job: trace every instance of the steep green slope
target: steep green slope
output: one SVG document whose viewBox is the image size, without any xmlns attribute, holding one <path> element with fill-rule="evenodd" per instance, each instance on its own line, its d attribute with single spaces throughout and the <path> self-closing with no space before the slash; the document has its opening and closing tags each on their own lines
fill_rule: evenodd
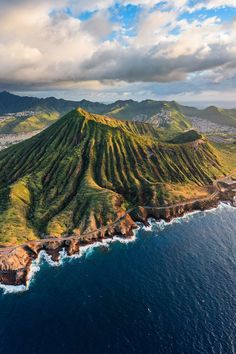
<svg viewBox="0 0 236 354">
<path fill-rule="evenodd" d="M 41 98 L 15 95 L 5 91 L 0 92 L 0 115 L 5 115 L 9 113 L 13 113 L 33 111 L 34 115 L 23 117 L 19 117 L 13 116 L 5 120 L 0 122 L 0 134 L 12 134 L 32 132 L 36 130 L 44 129 L 50 125 L 56 120 L 73 109 L 79 106 L 94 113 L 103 114 L 111 109 L 114 104 L 108 105 L 102 103 L 83 100 L 79 101 L 79 102 L 61 99 L 57 99 L 53 97 Z"/>
<path fill-rule="evenodd" d="M 3 115 L 7 113 L 14 113 L 29 110 L 42 110 L 46 112 L 58 112 L 65 113 L 71 110 L 77 106 L 76 102 L 72 101 L 69 101 L 61 99 L 57 99 L 53 97 L 44 98 L 40 98 L 25 96 L 21 96 L 15 95 L 5 91 L 0 93 L 0 115 Z"/>
<path fill-rule="evenodd" d="M 22 118 L 13 117 L 1 122 L 0 123 L 0 134 L 10 134 L 25 133 L 32 132 L 36 130 L 41 130 L 50 125 L 54 122 L 59 118 L 59 113 L 57 112 L 48 113 L 42 112 L 38 112 L 31 116 L 29 116 Z"/>
<path fill-rule="evenodd" d="M 226 109 L 220 108 L 213 106 L 208 107 L 205 109 L 198 109 L 193 107 L 189 107 L 181 105 L 179 105 L 179 110 L 187 117 L 198 117 L 221 125 L 225 125 L 229 126 L 236 127 L 236 109 Z"/>
<path fill-rule="evenodd" d="M 120 119 L 139 120 L 155 124 L 155 116 L 162 115 L 161 113 L 166 111 L 171 113 L 171 118 L 169 123 L 165 124 L 161 123 L 162 126 L 178 130 L 189 128 L 192 127 L 188 120 L 188 117 L 197 117 L 222 125 L 236 127 L 236 109 L 225 109 L 213 106 L 208 107 L 204 109 L 199 109 L 178 104 L 174 101 L 163 101 L 147 100 L 139 102 L 129 100 L 131 101 L 118 101 L 114 103 L 111 111 L 103 112 L 108 115 Z"/>
<path fill-rule="evenodd" d="M 191 127 L 190 123 L 186 120 L 184 116 L 180 111 L 176 102 L 172 101 L 173 102 L 161 101 L 147 100 L 139 102 L 130 100 L 128 101 L 118 101 L 114 103 L 111 111 L 105 112 L 107 115 L 119 119 L 128 119 L 134 121 L 142 121 L 147 123 L 151 123 L 163 128 L 168 128 L 174 130 L 181 130 L 186 129 Z"/>
<path fill-rule="evenodd" d="M 159 141 L 159 133 L 153 126 L 139 122 L 133 122 L 121 121 L 91 114 L 81 109 L 72 111 L 35 137 L 0 152 L 0 243 L 4 244 L 21 243 L 27 240 L 43 237 L 43 235 L 60 236 L 74 233 L 79 234 L 95 229 L 113 222 L 131 206 L 140 205 L 162 205 L 170 200 L 171 196 L 165 187 L 166 184 L 179 185 L 192 184 L 193 187 L 210 184 L 215 177 L 222 173 L 223 169 L 219 153 L 204 139 L 195 140 L 187 144 L 169 144 Z"/>
<path fill-rule="evenodd" d="M 106 105 L 102 103 L 96 102 L 91 102 L 86 100 L 76 101 L 66 100 L 62 99 L 58 99 L 54 97 L 41 98 L 26 96 L 19 96 L 5 91 L 0 92 L 0 115 L 4 115 L 8 113 L 15 113 L 19 112 L 32 110 L 36 112 L 42 111 L 46 113 L 58 112 L 62 115 L 67 113 L 78 106 L 80 106 L 90 111 L 99 113 L 103 113 L 110 109 L 110 105 Z"/>
<path fill-rule="evenodd" d="M 177 103 L 173 101 L 171 102 L 163 101 L 145 100 L 141 102 L 137 102 L 132 100 L 120 100 L 110 104 L 105 104 L 97 102 L 91 102 L 86 100 L 76 101 L 69 101 L 52 97 L 41 99 L 33 97 L 22 97 L 5 92 L 1 92 L 0 95 L 0 114 L 12 113 L 27 110 L 31 110 L 35 111 L 35 116 L 30 119 L 31 117 L 22 120 L 26 123 L 21 122 L 22 119 L 16 118 L 9 119 L 5 122 L 0 123 L 0 133 L 13 133 L 18 132 L 22 133 L 45 128 L 51 123 L 53 117 L 56 119 L 76 107 L 79 106 L 84 109 L 96 114 L 104 114 L 119 119 L 148 122 L 159 126 L 163 128 L 167 128 L 173 131 L 178 131 L 189 128 L 191 126 L 179 109 Z M 170 119 L 165 119 L 163 112 L 170 113 Z M 48 115 L 48 119 L 41 119 L 42 112 Z"/>
<path fill-rule="evenodd" d="M 192 142 L 199 139 L 202 139 L 202 136 L 194 130 L 190 130 L 176 135 L 174 138 L 169 141 L 169 143 L 176 144 L 182 144 Z"/>
<path fill-rule="evenodd" d="M 21 119 L 17 118 L 10 119 L 6 122 L 0 123 L 0 133 L 15 133 L 14 128 L 18 132 L 22 133 L 45 128 L 53 121 L 52 117 L 57 118 L 67 113 L 78 106 L 95 114 L 103 114 L 117 119 L 121 119 L 151 123 L 164 129 L 167 128 L 173 132 L 179 131 L 191 128 L 191 124 L 187 117 L 198 117 L 219 124 L 236 127 L 236 109 L 224 109 L 212 106 L 205 109 L 199 109 L 178 104 L 174 101 L 164 101 L 146 100 L 139 102 L 131 100 L 119 100 L 111 104 L 107 104 L 96 102 L 91 102 L 87 100 L 75 101 L 71 101 L 50 97 L 46 98 L 26 97 L 17 96 L 7 92 L 0 92 L 0 115 L 30 110 L 34 111 L 36 117 L 31 120 L 26 118 L 26 122 L 20 125 Z M 48 118 L 43 119 L 39 116 L 43 113 L 48 115 Z M 15 127 L 20 123 L 18 128 Z"/>
</svg>

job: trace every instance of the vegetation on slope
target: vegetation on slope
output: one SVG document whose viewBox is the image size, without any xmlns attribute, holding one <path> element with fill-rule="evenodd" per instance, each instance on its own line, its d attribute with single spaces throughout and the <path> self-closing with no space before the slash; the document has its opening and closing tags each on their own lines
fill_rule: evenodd
<svg viewBox="0 0 236 354">
<path fill-rule="evenodd" d="M 5 91 L 0 93 L 0 114 L 3 115 L 9 113 L 13 113 L 30 110 L 38 111 L 41 110 L 47 112 L 56 112 L 65 113 L 71 110 L 77 106 L 76 102 L 72 101 L 69 101 L 61 99 L 57 99 L 53 97 L 44 98 L 40 98 L 25 96 L 21 96 L 15 95 Z"/>
<path fill-rule="evenodd" d="M 236 127 L 236 109 L 226 109 L 220 108 L 213 106 L 208 107 L 204 109 L 198 109 L 193 107 L 189 107 L 181 105 L 179 105 L 179 111 L 187 117 L 198 117 L 212 122 L 217 124 L 230 126 L 235 127 Z"/>
<path fill-rule="evenodd" d="M 173 131 L 178 131 L 189 128 L 191 127 L 190 123 L 186 120 L 183 114 L 179 111 L 178 106 L 174 101 L 170 102 L 162 101 L 147 100 L 140 102 L 130 100 L 128 101 L 119 101 L 113 104 L 115 107 L 110 111 L 105 113 L 109 116 L 119 119 L 126 119 L 134 121 L 142 121 L 147 123 L 151 123 L 155 125 L 159 124 L 158 125 L 163 128 L 168 128 Z M 160 123 L 156 116 L 164 111 L 170 112 L 170 121 L 164 121 Z"/>
<path fill-rule="evenodd" d="M 39 112 L 34 115 L 22 118 L 13 117 L 1 122 L 0 123 L 0 133 L 3 134 L 12 134 L 25 133 L 32 132 L 36 130 L 41 130 L 50 125 L 54 122 L 59 118 L 59 113 L 57 112 L 47 113 L 43 112 Z"/>
<path fill-rule="evenodd" d="M 169 141 L 169 143 L 176 144 L 182 144 L 192 142 L 196 140 L 201 139 L 202 137 L 199 133 L 194 130 L 188 130 L 188 131 L 181 133 L 177 134 L 174 138 Z"/>
<path fill-rule="evenodd" d="M 113 222 L 126 210 L 130 207 L 138 205 L 162 205 L 172 199 L 171 191 L 165 186 L 170 185 L 182 186 L 191 184 L 198 187 L 210 184 L 215 177 L 224 172 L 220 155 L 207 141 L 203 139 L 183 144 L 170 144 L 160 141 L 158 130 L 151 125 L 140 122 L 120 121 L 101 116 L 89 114 L 81 109 L 77 109 L 68 114 L 39 134 L 28 140 L 0 152 L 0 242 L 5 244 L 19 243 L 45 235 L 58 236 L 72 234 L 79 234 L 93 230 Z"/>
<path fill-rule="evenodd" d="M 47 98 L 23 97 L 11 94 L 3 91 L 0 95 L 0 115 L 10 113 L 28 110 L 32 110 L 36 112 L 36 118 L 41 122 L 36 122 L 28 120 L 25 127 L 23 123 L 16 131 L 23 132 L 26 127 L 27 132 L 36 129 L 40 126 L 44 128 L 50 124 L 52 115 L 55 119 L 67 113 L 78 106 L 96 114 L 103 114 L 118 119 L 141 121 L 156 124 L 157 120 L 155 116 L 160 114 L 163 110 L 171 113 L 171 118 L 170 122 L 161 122 L 161 128 L 167 128 L 173 132 L 188 129 L 192 126 L 187 117 L 198 117 L 219 124 L 236 127 L 236 109 L 223 109 L 212 106 L 205 109 L 199 109 L 180 105 L 174 101 L 165 101 L 145 100 L 141 102 L 130 100 L 119 100 L 110 104 L 105 104 L 97 102 L 92 102 L 85 100 L 75 102 L 51 97 Z M 14 129 L 20 120 L 13 119 L 13 121 L 9 120 L 9 123 L 4 129 L 5 123 L 0 124 L 0 133 L 9 133 L 14 132 Z M 44 111 L 50 118 L 43 120 L 37 115 Z"/>
</svg>

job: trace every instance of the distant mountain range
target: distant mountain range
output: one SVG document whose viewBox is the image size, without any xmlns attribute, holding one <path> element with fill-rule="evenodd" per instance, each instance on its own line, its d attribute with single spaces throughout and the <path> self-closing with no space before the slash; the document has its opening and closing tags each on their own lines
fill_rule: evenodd
<svg viewBox="0 0 236 354">
<path fill-rule="evenodd" d="M 77 107 L 80 107 L 93 113 L 105 115 L 115 118 L 120 119 L 151 123 L 164 128 L 168 127 L 174 130 L 181 130 L 191 128 L 191 118 L 196 117 L 218 124 L 232 127 L 236 127 L 236 109 L 223 109 L 212 106 L 205 109 L 199 109 L 192 107 L 181 105 L 174 101 L 165 101 L 145 100 L 141 102 L 130 100 L 120 100 L 110 104 L 106 104 L 97 102 L 91 102 L 86 100 L 76 101 L 72 101 L 51 97 L 47 98 L 25 97 L 18 96 L 5 91 L 0 93 L 0 115 L 5 115 L 11 113 L 14 114 L 5 120 L 0 121 L 0 133 L 20 133 L 43 129 L 51 124 L 60 117 Z M 18 112 L 26 112 L 26 116 L 22 115 L 20 118 L 13 115 Z M 32 115 L 27 114 L 30 110 Z"/>
</svg>

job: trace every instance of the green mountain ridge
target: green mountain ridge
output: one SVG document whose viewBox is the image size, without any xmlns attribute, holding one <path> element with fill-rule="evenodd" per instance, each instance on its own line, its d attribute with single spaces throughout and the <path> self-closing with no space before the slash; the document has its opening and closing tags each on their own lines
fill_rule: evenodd
<svg viewBox="0 0 236 354">
<path fill-rule="evenodd" d="M 225 125 L 229 126 L 236 127 L 236 109 L 225 109 L 213 106 L 211 106 L 201 110 L 193 107 L 189 107 L 181 105 L 179 105 L 179 109 L 185 116 L 186 117 L 198 117 L 209 121 L 220 125 Z"/>
<path fill-rule="evenodd" d="M 160 205 L 175 200 L 174 189 L 191 186 L 190 193 L 195 189 L 211 184 L 214 179 L 226 171 L 221 153 L 204 138 L 185 132 L 175 144 L 162 141 L 158 130 L 152 125 L 141 122 L 124 121 L 93 114 L 78 108 L 69 113 L 39 134 L 29 139 L 0 152 L 0 244 L 18 244 L 50 235 L 55 237 L 74 234 L 79 235 L 112 223 L 129 208 L 138 205 Z M 167 188 L 171 185 L 172 189 Z"/>
<path fill-rule="evenodd" d="M 131 100 L 124 101 L 120 100 L 110 104 L 106 104 L 97 102 L 91 102 L 86 100 L 76 101 L 69 101 L 52 97 L 42 99 L 33 97 L 22 97 L 3 91 L 0 95 L 0 115 L 30 110 L 34 111 L 33 115 L 28 117 L 22 118 L 11 117 L 4 121 L 0 122 L 0 134 L 18 133 L 31 132 L 35 130 L 43 129 L 50 125 L 60 117 L 79 106 L 84 109 L 93 113 L 105 115 L 118 119 L 122 119 L 134 121 L 141 121 L 153 124 L 163 128 L 167 128 L 173 131 L 179 131 L 191 128 L 191 123 L 187 117 L 197 117 L 222 125 L 226 125 L 236 127 L 236 109 L 223 109 L 212 106 L 205 109 L 199 109 L 192 107 L 181 105 L 174 101 L 164 101 L 146 100 L 139 102 Z"/>
<path fill-rule="evenodd" d="M 0 134 L 15 134 L 33 132 L 37 130 L 41 130 L 44 129 L 49 126 L 53 123 L 60 117 L 60 115 L 57 111 L 49 113 L 43 112 L 37 112 L 34 114 L 20 119 L 16 117 L 12 117 L 0 122 Z"/>
</svg>

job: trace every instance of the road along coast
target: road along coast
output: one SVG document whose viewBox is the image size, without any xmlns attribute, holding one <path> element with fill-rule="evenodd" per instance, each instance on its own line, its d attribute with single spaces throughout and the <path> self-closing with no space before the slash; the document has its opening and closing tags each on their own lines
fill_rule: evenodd
<svg viewBox="0 0 236 354">
<path fill-rule="evenodd" d="M 227 188 L 223 187 L 220 183 L 226 181 L 228 177 L 223 179 L 214 183 L 215 191 L 207 197 L 170 205 L 160 206 L 137 206 L 126 211 L 119 219 L 108 225 L 85 234 L 68 236 L 62 238 L 50 237 L 34 241 L 30 241 L 25 244 L 12 247 L 4 247 L 0 248 L 0 283 L 7 285 L 27 285 L 28 280 L 32 263 L 38 258 L 41 251 L 45 251 L 51 257 L 53 261 L 58 261 L 62 250 L 70 256 L 80 253 L 80 247 L 86 246 L 102 240 L 116 236 L 127 238 L 132 237 L 137 226 L 136 222 L 141 222 L 148 226 L 148 219 L 153 218 L 158 221 L 163 220 L 169 222 L 174 218 L 183 216 L 187 213 L 206 210 L 217 207 L 221 201 L 226 201 L 234 205 L 235 192 L 231 187 Z"/>
</svg>

